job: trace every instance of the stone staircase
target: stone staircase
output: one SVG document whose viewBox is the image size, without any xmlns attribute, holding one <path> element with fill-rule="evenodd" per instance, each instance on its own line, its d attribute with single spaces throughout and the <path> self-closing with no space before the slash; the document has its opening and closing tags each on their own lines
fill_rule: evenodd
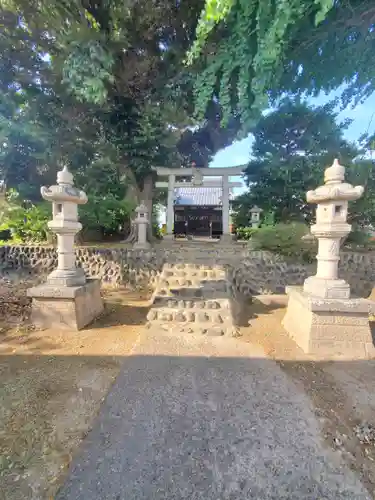
<svg viewBox="0 0 375 500">
<path fill-rule="evenodd" d="M 220 248 L 214 250 L 209 248 L 205 249 L 190 246 L 180 247 L 175 246 L 175 254 L 169 256 L 169 262 L 164 265 L 153 296 L 153 304 L 147 316 L 149 327 L 162 329 L 172 333 L 191 334 L 201 334 L 211 336 L 219 336 L 226 335 L 233 336 L 237 334 L 234 317 L 236 308 L 233 288 L 227 279 L 226 261 L 228 257 L 228 249 Z"/>
</svg>

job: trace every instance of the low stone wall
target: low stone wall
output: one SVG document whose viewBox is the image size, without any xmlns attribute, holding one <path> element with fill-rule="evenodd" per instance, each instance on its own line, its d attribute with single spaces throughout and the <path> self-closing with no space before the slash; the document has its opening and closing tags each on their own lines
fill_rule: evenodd
<svg viewBox="0 0 375 500">
<path fill-rule="evenodd" d="M 76 249 L 77 264 L 85 270 L 87 276 L 91 278 L 100 278 L 103 286 L 111 287 L 122 286 L 132 289 L 154 289 L 158 275 L 170 255 L 176 256 L 177 248 L 156 247 L 146 251 L 121 248 L 112 249 L 88 247 Z M 238 254 L 238 260 L 233 265 L 233 249 L 223 249 L 232 259 L 228 273 L 234 289 L 245 296 L 269 293 L 284 293 L 286 285 L 302 285 L 305 278 L 315 273 L 316 264 L 291 263 L 276 255 L 266 252 L 258 252 L 242 249 Z M 57 266 L 57 255 L 55 247 L 33 246 L 13 246 L 11 247 L 0 247 L 0 271 L 26 273 L 42 279 Z M 375 280 L 375 253 L 353 253 L 347 252 L 342 254 L 339 269 L 340 275 L 350 283 L 353 294 L 362 297 L 370 296 Z"/>
<path fill-rule="evenodd" d="M 302 285 L 307 277 L 316 274 L 316 263 L 310 264 L 289 262 L 277 255 L 268 252 L 250 251 L 245 255 L 239 265 L 231 268 L 230 275 L 236 289 L 245 296 L 250 296 L 258 294 L 275 294 L 284 293 L 286 285 Z M 375 253 L 364 253 L 344 252 L 341 256 L 339 267 L 339 276 L 346 280 L 350 285 L 352 294 L 361 297 L 368 297 L 375 285 Z"/>
<path fill-rule="evenodd" d="M 107 248 L 77 248 L 76 253 L 77 264 L 84 269 L 87 277 L 101 279 L 103 286 L 111 287 L 124 286 L 131 289 L 154 288 L 156 279 L 162 268 L 166 255 L 153 249 L 145 251 L 122 248 L 108 249 Z M 16 272 L 33 275 L 41 280 L 57 266 L 57 253 L 55 247 L 37 246 L 5 246 L 0 248 L 0 272 Z"/>
</svg>

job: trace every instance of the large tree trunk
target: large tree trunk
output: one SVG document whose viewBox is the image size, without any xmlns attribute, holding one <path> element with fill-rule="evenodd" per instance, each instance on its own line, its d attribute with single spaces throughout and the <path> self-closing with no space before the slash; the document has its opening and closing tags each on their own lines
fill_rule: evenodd
<svg viewBox="0 0 375 500">
<path fill-rule="evenodd" d="M 129 188 L 127 196 L 127 200 L 128 200 L 138 206 L 143 202 L 147 208 L 150 222 L 148 228 L 148 237 L 149 241 L 153 241 L 152 222 L 153 191 L 153 176 L 149 174 L 144 180 L 143 190 L 140 190 L 135 183 Z M 130 243 L 134 243 L 137 239 L 137 228 L 134 222 L 135 214 L 134 212 L 131 222 L 131 229 L 129 234 L 125 240 L 125 242 Z"/>
<path fill-rule="evenodd" d="M 132 183 L 127 190 L 126 199 L 131 205 L 138 206 L 140 193 L 137 185 Z M 130 231 L 127 237 L 126 236 L 124 242 L 129 243 L 134 243 L 136 240 L 136 226 L 134 223 L 135 213 L 133 213 L 130 220 Z M 128 225 L 127 223 L 124 225 Z"/>
</svg>

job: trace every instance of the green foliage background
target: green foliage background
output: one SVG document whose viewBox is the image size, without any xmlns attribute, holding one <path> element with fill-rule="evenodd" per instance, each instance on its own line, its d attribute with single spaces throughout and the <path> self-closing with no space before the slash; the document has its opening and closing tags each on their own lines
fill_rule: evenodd
<svg viewBox="0 0 375 500">
<path fill-rule="evenodd" d="M 20 193 L 20 197 L 38 207 L 40 186 L 55 184 L 56 172 L 67 163 L 79 186 L 87 192 L 90 203 L 81 213 L 89 227 L 105 228 L 103 232 L 112 232 L 116 226 L 130 226 L 133 207 L 144 198 L 150 208 L 158 200 L 153 188 L 153 166 L 187 166 L 194 160 L 198 166 L 207 166 L 213 154 L 242 134 L 253 132 L 256 138 L 254 157 L 246 172 L 251 191 L 237 200 L 237 218 L 245 227 L 248 208 L 254 203 L 275 214 L 277 220 L 311 217 L 311 209 L 302 201 L 305 188 L 320 184 L 323 169 L 339 151 L 342 162 L 350 167 L 350 178 L 363 179 L 368 189 L 366 196 L 354 205 L 353 220 L 360 225 L 373 220 L 373 172 L 371 163 L 351 161 L 360 154 L 357 148 L 343 140 L 342 132 L 347 124 L 337 124 L 333 108 L 308 109 L 302 101 L 285 102 L 282 96 L 307 96 L 346 84 L 341 104 L 361 100 L 373 91 L 373 47 L 375 8 L 369 0 L 338 1 L 328 0 L 194 0 L 187 2 L 140 0 L 136 2 L 115 0 L 0 0 L 0 178 Z M 278 105 L 279 111 L 268 119 L 260 115 L 272 102 Z M 104 215 L 97 207 L 101 200 L 108 214 Z"/>
<path fill-rule="evenodd" d="M 375 6 L 371 0 L 336 1 L 332 0 L 206 0 L 196 31 L 196 39 L 188 54 L 187 61 L 190 67 L 199 68 L 195 89 L 198 114 L 202 114 L 211 98 L 216 95 L 224 110 L 224 121 L 234 114 L 240 117 L 242 130 L 246 133 L 260 117 L 261 113 L 269 104 L 287 93 L 297 95 L 317 95 L 321 90 L 330 91 L 345 83 L 346 87 L 342 93 L 344 106 L 353 99 L 357 102 L 371 94 L 374 89 L 373 43 L 375 34 L 372 28 L 375 18 Z"/>
</svg>

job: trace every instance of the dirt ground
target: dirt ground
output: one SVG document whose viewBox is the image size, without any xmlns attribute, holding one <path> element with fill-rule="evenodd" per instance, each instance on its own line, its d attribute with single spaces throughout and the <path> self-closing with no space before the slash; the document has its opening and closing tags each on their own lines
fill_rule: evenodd
<svg viewBox="0 0 375 500">
<path fill-rule="evenodd" d="M 145 323 L 149 303 L 146 296 L 122 291 L 106 293 L 106 314 L 89 328 L 81 332 L 35 331 L 25 326 L 16 326 L 28 306 L 23 300 L 26 284 L 20 285 L 14 308 L 7 312 L 7 323 L 0 324 L 0 500 L 52 499 L 61 481 L 73 454 L 91 427 L 100 406 Z M 305 355 L 286 334 L 280 324 L 286 308 L 274 303 L 267 305 L 256 300 L 246 306 L 246 326 L 241 328 L 241 341 L 259 343 L 266 351 L 311 399 L 322 427 L 322 433 L 327 445 L 343 456 L 352 469 L 356 471 L 375 498 L 375 382 L 375 361 L 329 361 L 322 362 Z"/>
<path fill-rule="evenodd" d="M 46 331 L 33 331 L 25 326 L 14 326 L 9 329 L 3 323 L 0 336 L 0 500 L 52 499 L 59 483 L 59 479 L 69 463 L 73 453 L 89 430 L 102 402 L 136 340 L 146 319 L 148 302 L 142 295 L 123 292 L 106 293 L 106 314 L 89 328 L 80 332 Z"/>
<path fill-rule="evenodd" d="M 315 408 L 316 414 L 322 428 L 322 434 L 327 444 L 340 454 L 353 470 L 359 475 L 371 494 L 375 499 L 375 360 L 329 361 L 320 361 L 304 354 L 302 350 L 293 342 L 280 324 L 286 312 L 285 306 L 277 302 L 268 304 L 255 300 L 245 308 L 248 326 L 241 328 L 241 340 L 260 344 L 268 355 L 275 360 L 286 374 L 293 378 L 294 382 L 308 394 Z"/>
</svg>

